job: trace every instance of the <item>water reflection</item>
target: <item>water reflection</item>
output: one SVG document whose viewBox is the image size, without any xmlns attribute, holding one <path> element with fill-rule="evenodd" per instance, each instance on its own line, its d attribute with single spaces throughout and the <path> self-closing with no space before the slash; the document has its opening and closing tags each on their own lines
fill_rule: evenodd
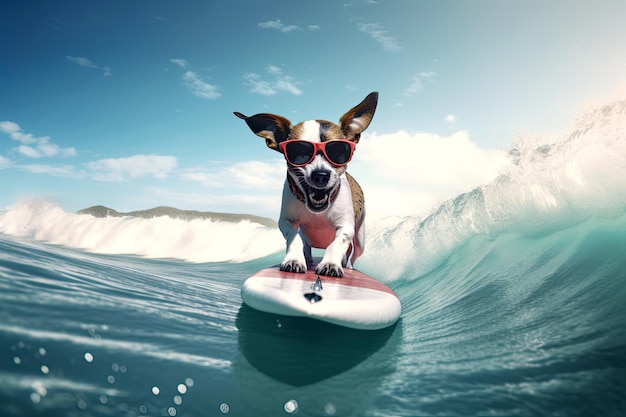
<svg viewBox="0 0 626 417">
<path fill-rule="evenodd" d="M 357 330 L 338 326 L 307 318 L 281 316 L 256 311 L 242 304 L 237 316 L 236 325 L 239 331 L 238 335 L 239 349 L 251 365 L 269 377 L 292 386 L 303 386 L 327 379 L 355 367 L 383 347 L 394 333 L 402 327 L 398 323 L 388 328 L 375 331 Z"/>
</svg>

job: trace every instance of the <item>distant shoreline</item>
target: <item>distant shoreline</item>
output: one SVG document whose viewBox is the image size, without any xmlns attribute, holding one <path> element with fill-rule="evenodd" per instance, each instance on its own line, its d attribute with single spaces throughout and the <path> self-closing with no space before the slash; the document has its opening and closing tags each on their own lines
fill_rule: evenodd
<svg viewBox="0 0 626 417">
<path fill-rule="evenodd" d="M 126 212 L 119 212 L 113 209 L 101 205 L 98 205 L 79 210 L 77 214 L 88 214 L 98 218 L 111 217 L 126 217 L 124 216 L 143 218 L 150 218 L 166 216 L 187 221 L 197 219 L 209 219 L 217 221 L 232 222 L 248 221 L 271 227 L 277 226 L 277 222 L 269 218 L 247 214 L 226 213 L 214 212 L 204 212 L 193 210 L 182 210 L 171 207 L 161 206 L 145 210 Z"/>
</svg>

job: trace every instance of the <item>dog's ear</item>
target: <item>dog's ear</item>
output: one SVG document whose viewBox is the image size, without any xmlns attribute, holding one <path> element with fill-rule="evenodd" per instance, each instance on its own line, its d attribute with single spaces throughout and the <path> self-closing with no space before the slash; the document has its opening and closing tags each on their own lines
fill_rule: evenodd
<svg viewBox="0 0 626 417">
<path fill-rule="evenodd" d="M 291 122 L 286 118 L 277 115 L 264 113 L 258 114 L 248 117 L 238 112 L 233 112 L 236 116 L 246 121 L 247 124 L 252 131 L 257 135 L 264 138 L 268 147 L 279 152 L 280 150 L 278 145 L 285 140 L 286 140 L 290 132 L 291 126 Z"/>
<path fill-rule="evenodd" d="M 347 140 L 348 140 L 358 143 L 360 138 L 360 134 L 368 127 L 374 115 L 377 106 L 378 96 L 378 92 L 371 92 L 364 100 L 341 117 L 340 122 L 340 126 Z"/>
</svg>

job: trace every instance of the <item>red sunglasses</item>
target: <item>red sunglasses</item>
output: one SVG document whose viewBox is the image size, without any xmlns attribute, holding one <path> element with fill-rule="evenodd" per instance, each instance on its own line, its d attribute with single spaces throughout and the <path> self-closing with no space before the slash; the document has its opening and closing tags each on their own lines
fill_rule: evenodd
<svg viewBox="0 0 626 417">
<path fill-rule="evenodd" d="M 281 142 L 279 146 L 287 161 L 290 165 L 298 167 L 306 165 L 312 161 L 319 151 L 321 152 L 330 163 L 335 166 L 339 166 L 347 164 L 351 160 L 356 144 L 346 140 L 335 140 L 323 142 L 310 142 L 303 140 L 296 139 Z"/>
</svg>

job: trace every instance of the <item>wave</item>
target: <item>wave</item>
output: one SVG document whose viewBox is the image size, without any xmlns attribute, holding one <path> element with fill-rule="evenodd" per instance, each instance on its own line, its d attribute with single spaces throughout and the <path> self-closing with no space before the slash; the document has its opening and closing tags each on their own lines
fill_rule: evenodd
<svg viewBox="0 0 626 417">
<path fill-rule="evenodd" d="M 626 101 L 618 101 L 578 115 L 572 134 L 551 141 L 530 135 L 517 138 L 508 153 L 511 163 L 509 167 L 490 183 L 475 188 L 443 203 L 423 217 L 388 218 L 373 227 L 369 223 L 367 249 L 358 266 L 375 274 L 396 278 L 408 272 L 415 276 L 420 276 L 435 267 L 457 247 L 478 234 L 492 240 L 503 233 L 517 233 L 528 236 L 544 235 L 582 222 L 589 218 L 616 217 L 626 212 Z"/>
<path fill-rule="evenodd" d="M 530 135 L 516 138 L 508 153 L 511 163 L 495 180 L 442 203 L 425 216 L 392 217 L 366 220 L 366 251 L 357 263 L 357 267 L 374 275 L 395 278 L 406 275 L 419 276 L 434 268 L 457 247 L 477 235 L 492 239 L 505 232 L 530 236 L 545 234 L 574 225 L 592 217 L 620 216 L 626 209 L 626 101 L 619 101 L 579 114 L 571 134 L 559 138 L 540 138 Z M 175 258 L 193 262 L 243 261 L 261 258 L 284 250 L 284 241 L 277 228 L 247 220 L 232 222 L 209 219 L 188 219 L 163 216 L 150 218 L 124 217 L 108 217 L 98 218 L 84 214 L 69 213 L 54 203 L 36 200 L 19 203 L 0 215 L 0 233 L 22 236 L 99 253 L 140 255 L 155 258 Z"/>
<path fill-rule="evenodd" d="M 147 218 L 125 216 L 120 218 L 112 216 L 99 218 L 88 214 L 80 214 L 67 212 L 56 203 L 40 200 L 29 200 L 17 204 L 0 216 L 0 231 L 10 235 L 26 237 L 55 244 L 86 250 L 94 253 L 139 255 L 151 258 L 174 258 L 194 262 L 244 261 L 263 257 L 281 250 L 284 245 L 278 228 L 266 226 L 249 220 L 232 222 L 209 219 L 197 219 L 188 220 L 166 216 Z"/>
</svg>

